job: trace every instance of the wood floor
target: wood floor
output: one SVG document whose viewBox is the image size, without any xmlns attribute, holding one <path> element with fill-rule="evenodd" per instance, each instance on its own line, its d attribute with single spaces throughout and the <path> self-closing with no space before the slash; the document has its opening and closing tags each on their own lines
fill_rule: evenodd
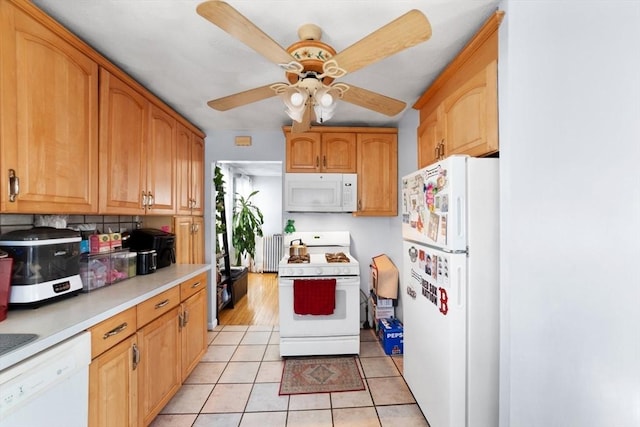
<svg viewBox="0 0 640 427">
<path fill-rule="evenodd" d="M 234 308 L 223 308 L 219 314 L 218 320 L 220 325 L 254 325 L 275 326 L 279 325 L 278 284 L 277 273 L 248 273 L 247 294 L 236 304 Z"/>
</svg>

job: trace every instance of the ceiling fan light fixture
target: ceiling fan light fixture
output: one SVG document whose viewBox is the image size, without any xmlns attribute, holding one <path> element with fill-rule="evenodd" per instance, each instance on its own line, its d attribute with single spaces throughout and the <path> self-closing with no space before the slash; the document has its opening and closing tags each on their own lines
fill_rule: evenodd
<svg viewBox="0 0 640 427">
<path fill-rule="evenodd" d="M 296 107 L 302 106 L 304 103 L 305 98 L 300 92 L 296 91 L 290 94 L 289 100 L 291 104 L 292 105 Z"/>
<path fill-rule="evenodd" d="M 333 96 L 329 93 L 322 93 L 318 100 L 318 104 L 322 107 L 326 108 L 330 107 L 334 104 L 334 100 Z"/>
<path fill-rule="evenodd" d="M 282 99 L 285 106 L 285 112 L 291 119 L 301 123 L 302 121 L 309 95 L 305 89 L 290 86 L 282 89 L 278 93 Z"/>
</svg>

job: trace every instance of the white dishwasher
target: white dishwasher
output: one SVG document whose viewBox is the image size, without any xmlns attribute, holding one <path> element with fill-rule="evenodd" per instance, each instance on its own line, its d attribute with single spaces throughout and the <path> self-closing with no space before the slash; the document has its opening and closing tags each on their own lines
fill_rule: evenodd
<svg viewBox="0 0 640 427">
<path fill-rule="evenodd" d="M 0 426 L 7 427 L 45 426 L 52 427 L 86 427 L 88 423 L 88 384 L 89 366 L 91 354 L 90 333 L 83 332 L 20 363 L 0 372 Z"/>
</svg>

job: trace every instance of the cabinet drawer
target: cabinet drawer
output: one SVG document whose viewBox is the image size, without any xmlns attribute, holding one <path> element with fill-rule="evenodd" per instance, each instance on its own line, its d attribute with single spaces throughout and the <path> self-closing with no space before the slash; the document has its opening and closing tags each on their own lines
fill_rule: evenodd
<svg viewBox="0 0 640 427">
<path fill-rule="evenodd" d="M 207 277 L 205 272 L 190 279 L 185 281 L 180 284 L 180 300 L 184 301 L 202 289 L 206 288 L 207 284 Z"/>
<path fill-rule="evenodd" d="M 136 320 L 136 307 L 132 307 L 104 321 L 89 329 L 91 333 L 91 347 L 92 359 L 119 343 L 136 332 L 137 327 Z"/>
<path fill-rule="evenodd" d="M 156 296 L 149 299 L 142 303 L 138 304 L 137 311 L 138 327 L 142 327 L 151 321 L 175 307 L 179 304 L 180 292 L 180 286 L 176 286 Z"/>
</svg>

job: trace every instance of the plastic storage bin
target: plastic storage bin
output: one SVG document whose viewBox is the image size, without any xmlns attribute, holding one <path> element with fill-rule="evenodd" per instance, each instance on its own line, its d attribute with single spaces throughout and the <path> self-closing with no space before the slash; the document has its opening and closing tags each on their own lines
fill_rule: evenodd
<svg viewBox="0 0 640 427">
<path fill-rule="evenodd" d="M 82 254 L 80 262 L 80 276 L 83 284 L 82 291 L 87 292 L 109 285 L 113 284 L 136 275 L 136 253 L 127 250 L 104 253 L 88 253 Z"/>
</svg>

